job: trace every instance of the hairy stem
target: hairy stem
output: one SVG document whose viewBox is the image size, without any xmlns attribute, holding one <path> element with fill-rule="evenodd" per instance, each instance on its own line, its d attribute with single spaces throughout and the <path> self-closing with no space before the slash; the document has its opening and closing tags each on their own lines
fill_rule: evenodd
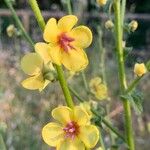
<svg viewBox="0 0 150 150">
<path fill-rule="evenodd" d="M 120 0 L 115 0 L 114 3 L 115 22 L 115 37 L 116 43 L 117 57 L 118 61 L 119 77 L 121 93 L 124 93 L 127 87 L 126 80 L 125 72 L 124 57 L 122 43 L 123 38 L 122 23 L 121 17 L 123 17 L 119 14 L 121 14 L 121 10 L 119 9 L 121 8 L 120 4 Z M 124 100 L 123 103 L 124 108 L 125 128 L 126 140 L 130 150 L 134 150 L 134 141 L 132 125 L 131 111 L 130 104 L 128 100 Z"/>
</svg>

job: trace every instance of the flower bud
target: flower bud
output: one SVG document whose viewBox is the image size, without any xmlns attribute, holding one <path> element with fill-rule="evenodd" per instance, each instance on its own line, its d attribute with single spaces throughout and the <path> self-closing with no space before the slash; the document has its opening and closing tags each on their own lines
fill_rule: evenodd
<svg viewBox="0 0 150 150">
<path fill-rule="evenodd" d="M 97 0 L 97 2 L 100 6 L 104 6 L 107 2 L 107 0 Z"/>
<path fill-rule="evenodd" d="M 12 24 L 8 26 L 6 30 L 7 31 L 7 35 L 10 37 L 13 37 L 11 36 L 15 35 L 16 31 L 16 29 L 14 25 Z"/>
<path fill-rule="evenodd" d="M 130 31 L 134 32 L 138 27 L 138 22 L 134 20 L 132 20 L 129 24 Z"/>
<path fill-rule="evenodd" d="M 114 23 L 110 20 L 107 20 L 105 23 L 105 27 L 106 29 L 110 29 L 110 30 L 114 27 Z"/>
<path fill-rule="evenodd" d="M 138 76 L 140 77 L 144 75 L 147 71 L 147 69 L 144 63 L 136 63 L 134 67 L 134 73 Z"/>
</svg>

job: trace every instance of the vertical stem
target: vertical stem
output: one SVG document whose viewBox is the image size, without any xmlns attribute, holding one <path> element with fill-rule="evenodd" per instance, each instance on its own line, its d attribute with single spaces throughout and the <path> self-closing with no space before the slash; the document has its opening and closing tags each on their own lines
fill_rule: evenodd
<svg viewBox="0 0 150 150">
<path fill-rule="evenodd" d="M 121 14 L 122 24 L 122 29 L 123 29 L 125 17 L 126 7 L 126 0 L 122 0 L 121 10 Z"/>
<path fill-rule="evenodd" d="M 72 14 L 71 1 L 70 0 L 66 0 L 67 2 L 67 11 L 70 16 Z"/>
<path fill-rule="evenodd" d="M 89 89 L 88 84 L 86 79 L 85 72 L 83 70 L 81 73 L 83 81 L 83 83 L 87 92 L 89 92 Z"/>
<path fill-rule="evenodd" d="M 58 79 L 62 88 L 64 95 L 65 96 L 67 105 L 71 108 L 73 108 L 74 105 L 72 99 L 71 95 L 69 90 L 65 79 L 64 76 L 63 72 L 62 67 L 61 67 L 57 65 L 56 64 L 56 68 L 58 75 Z"/>
<path fill-rule="evenodd" d="M 122 28 L 121 16 L 120 5 L 120 0 L 115 0 L 114 3 L 115 22 L 115 37 L 116 41 L 117 57 L 118 61 L 119 75 L 120 85 L 121 93 L 124 93 L 127 87 L 126 82 L 125 69 L 124 62 L 124 58 L 122 44 L 123 35 Z M 130 150 L 134 150 L 134 144 L 133 131 L 132 126 L 131 111 L 130 104 L 128 100 L 124 100 L 123 102 L 124 110 L 125 116 L 124 114 L 125 122 L 125 126 L 126 140 Z"/>
<path fill-rule="evenodd" d="M 98 27 L 98 37 L 99 35 L 98 40 L 98 44 L 100 51 L 100 55 L 101 53 L 100 58 L 100 67 L 102 75 L 102 78 L 105 85 L 107 86 L 106 80 L 105 65 L 105 48 L 103 46 L 102 38 L 103 34 L 101 29 L 102 28 Z"/>
<path fill-rule="evenodd" d="M 99 126 L 100 130 L 99 132 L 100 134 L 99 138 L 100 136 L 100 142 L 102 149 L 102 150 L 106 150 L 103 137 L 102 134 L 101 128 Z"/>
<path fill-rule="evenodd" d="M 38 4 L 36 0 L 30 0 L 28 1 L 34 13 L 39 25 L 43 32 L 45 26 L 45 22 L 40 10 Z"/>
<path fill-rule="evenodd" d="M 63 91 L 63 95 L 64 94 L 67 105 L 71 108 L 73 108 L 74 105 L 73 102 L 68 86 L 64 76 L 64 74 L 61 66 L 56 65 L 56 69 L 58 76 L 59 82 Z M 45 27 L 45 24 L 44 19 L 42 15 L 36 0 L 29 0 L 29 3 L 31 7 L 32 8 L 38 22 L 40 27 L 42 30 L 43 31 Z"/>
</svg>

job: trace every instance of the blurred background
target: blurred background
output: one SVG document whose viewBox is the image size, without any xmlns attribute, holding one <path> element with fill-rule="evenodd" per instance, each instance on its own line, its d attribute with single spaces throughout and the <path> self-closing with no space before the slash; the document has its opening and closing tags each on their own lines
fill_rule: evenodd
<svg viewBox="0 0 150 150">
<path fill-rule="evenodd" d="M 2 132 L 6 146 L 8 150 L 49 150 L 48 146 L 43 141 L 41 137 L 41 128 L 51 119 L 50 114 L 51 110 L 60 104 L 63 104 L 64 98 L 58 83 L 55 83 L 50 85 L 40 93 L 37 91 L 31 91 L 23 88 L 20 83 L 25 77 L 25 76 L 20 67 L 20 60 L 24 54 L 32 50 L 30 46 L 22 36 L 14 21 L 10 11 L 6 7 L 5 3 L 1 0 L 0 3 L 0 132 Z M 109 94 L 112 100 L 98 101 L 98 105 L 106 107 L 109 104 L 109 113 L 112 114 L 110 118 L 115 126 L 123 132 L 123 118 L 121 106 L 118 95 L 119 91 L 117 75 L 117 68 L 116 59 L 114 53 L 114 40 L 112 32 L 105 29 L 104 25 L 106 20 L 108 20 L 107 14 L 108 12 L 108 6 L 103 7 L 99 7 L 94 0 L 72 0 L 72 5 L 74 13 L 79 17 L 80 24 L 85 24 L 90 27 L 93 33 L 94 37 L 92 45 L 87 51 L 90 62 L 89 66 L 86 68 L 85 73 L 88 82 L 93 78 L 97 76 L 102 76 L 101 59 L 101 46 L 105 47 L 105 62 L 106 78 Z M 133 69 L 135 62 L 145 62 L 150 59 L 150 0 L 127 0 L 127 15 L 126 20 L 128 24 L 132 20 L 137 20 L 139 24 L 137 31 L 133 33 L 125 35 L 126 41 L 126 46 L 133 49 L 127 57 L 126 62 L 128 83 L 132 81 L 134 77 Z M 144 109 L 142 114 L 140 116 L 133 112 L 133 124 L 135 131 L 136 150 L 150 150 L 150 116 L 149 118 L 150 110 L 150 83 L 149 81 L 150 77 L 148 74 L 138 86 L 138 90 L 143 92 L 144 98 L 143 105 Z M 13 5 L 17 12 L 25 28 L 35 42 L 42 41 L 42 33 L 26 0 L 16 0 Z M 65 14 L 66 14 L 65 9 L 66 7 L 65 0 L 38 0 L 39 6 L 43 13 L 45 20 L 51 17 L 59 18 Z M 90 100 L 92 97 L 88 97 L 84 89 L 81 73 L 73 76 L 66 72 L 67 79 L 69 83 L 85 99 Z M 7 31 L 9 25 L 14 25 L 15 32 L 10 35 Z M 110 148 L 111 146 L 107 133 L 104 132 L 105 136 L 105 141 Z M 73 99 L 78 103 L 76 98 Z M 122 146 L 120 149 L 123 150 Z"/>
</svg>

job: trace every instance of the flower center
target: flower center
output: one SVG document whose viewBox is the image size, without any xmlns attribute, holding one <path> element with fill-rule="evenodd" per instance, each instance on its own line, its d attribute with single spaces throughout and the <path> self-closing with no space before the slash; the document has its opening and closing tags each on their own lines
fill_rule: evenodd
<svg viewBox="0 0 150 150">
<path fill-rule="evenodd" d="M 71 44 L 72 41 L 73 43 L 74 39 L 74 38 L 67 36 L 66 33 L 62 33 L 62 34 L 58 36 L 58 42 L 61 48 L 67 52 L 68 52 L 69 49 L 74 49 L 74 48 Z"/>
<path fill-rule="evenodd" d="M 68 138 L 74 139 L 76 135 L 77 136 L 79 133 L 79 127 L 77 123 L 73 121 L 72 121 L 68 123 L 64 129 L 63 127 L 63 129 L 65 133 L 65 137 Z"/>
</svg>

